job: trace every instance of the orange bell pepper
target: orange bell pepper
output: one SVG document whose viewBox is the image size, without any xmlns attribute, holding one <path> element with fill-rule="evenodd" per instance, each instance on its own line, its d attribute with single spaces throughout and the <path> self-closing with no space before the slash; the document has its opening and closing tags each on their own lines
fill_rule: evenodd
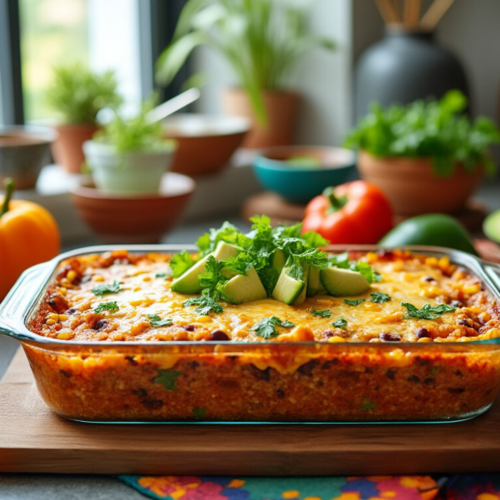
<svg viewBox="0 0 500 500">
<path fill-rule="evenodd" d="M 355 181 L 332 188 L 327 188 L 323 194 L 316 197 L 307 205 L 302 228 L 302 232 L 316 231 L 333 244 L 375 244 L 393 227 L 392 219 L 393 215 L 391 206 L 385 195 L 378 187 L 363 181 Z"/>
<path fill-rule="evenodd" d="M 44 208 L 32 202 L 19 200 L 11 200 L 14 188 L 14 182 L 10 178 L 6 183 L 6 192 L 4 198 L 0 200 L 0 301 L 2 300 L 23 271 L 34 265 L 48 260 L 58 255 L 60 247 L 60 239 L 57 224 L 49 212 Z"/>
</svg>

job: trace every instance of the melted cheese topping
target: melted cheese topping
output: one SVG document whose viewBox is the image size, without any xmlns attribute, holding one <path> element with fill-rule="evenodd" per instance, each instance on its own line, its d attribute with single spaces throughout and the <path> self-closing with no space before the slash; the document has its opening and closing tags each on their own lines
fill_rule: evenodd
<svg viewBox="0 0 500 500">
<path fill-rule="evenodd" d="M 129 340 L 141 341 L 176 340 L 213 340 L 212 332 L 223 332 L 231 340 L 241 342 L 257 342 L 266 341 L 251 329 L 260 319 L 274 316 L 294 324 L 293 328 L 276 327 L 279 334 L 269 341 L 326 341 L 330 342 L 357 341 L 405 341 L 416 342 L 468 340 L 500 336 L 497 305 L 481 287 L 479 280 L 449 263 L 401 253 L 397 256 L 387 259 L 370 254 L 363 256 L 382 277 L 382 281 L 373 284 L 366 293 L 353 297 L 335 297 L 323 295 L 308 298 L 303 305 L 295 307 L 270 299 L 235 305 L 222 302 L 223 313 L 201 316 L 195 312 L 195 306 L 182 306 L 189 296 L 170 291 L 172 278 L 168 276 L 168 256 L 159 254 L 137 257 L 129 262 L 126 252 L 120 252 L 118 256 L 113 254 L 110 266 L 108 256 L 88 256 L 62 263 L 56 284 L 33 326 L 34 330 L 43 335 L 68 340 L 106 341 Z M 400 303 L 407 302 L 419 308 L 426 304 L 435 305 L 460 301 L 460 305 L 453 313 L 446 313 L 434 320 L 405 318 L 406 309 Z M 99 284 L 109 284 L 116 280 L 121 283 L 119 292 L 98 297 L 91 290 Z M 151 326 L 150 314 L 172 320 L 171 325 L 160 327 Z M 119 307 L 117 311 L 94 312 L 98 304 L 116 302 Z M 381 292 L 390 296 L 390 301 L 383 303 L 372 302 L 370 293 Z M 336 327 L 332 323 L 341 318 L 348 322 L 344 329 Z M 313 315 L 312 311 L 330 311 L 330 318 Z M 354 306 L 343 301 L 364 298 L 364 302 Z"/>
</svg>

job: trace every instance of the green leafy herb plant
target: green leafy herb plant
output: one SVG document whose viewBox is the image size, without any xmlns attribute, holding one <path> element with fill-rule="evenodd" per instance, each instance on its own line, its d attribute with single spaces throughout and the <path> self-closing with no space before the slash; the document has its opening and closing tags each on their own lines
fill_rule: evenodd
<svg viewBox="0 0 500 500">
<path fill-rule="evenodd" d="M 188 0 L 179 18 L 172 42 L 162 54 L 157 62 L 157 80 L 164 85 L 170 83 L 195 48 L 202 45 L 208 46 L 223 56 L 232 68 L 240 87 L 248 93 L 255 114 L 260 124 L 267 124 L 267 115 L 263 97 L 263 90 L 282 90 L 289 79 L 296 62 L 307 51 L 318 46 L 331 51 L 335 48 L 334 42 L 327 38 L 311 34 L 308 24 L 310 6 L 297 6 L 290 2 L 271 0 Z M 198 84 L 204 79 L 199 75 L 194 75 L 190 82 Z"/>
<path fill-rule="evenodd" d="M 384 110 L 378 103 L 373 103 L 370 112 L 348 136 L 344 146 L 365 151 L 378 158 L 387 157 L 427 158 L 432 161 L 435 174 L 442 177 L 449 177 L 454 173 L 456 164 L 462 164 L 466 172 L 472 172 L 481 166 L 490 174 L 495 168 L 489 154 L 489 148 L 492 144 L 500 142 L 500 130 L 489 118 L 480 117 L 473 121 L 463 112 L 467 106 L 467 99 L 460 91 L 449 91 L 440 101 L 428 101 L 418 100 L 406 106 L 394 105 Z"/>
<path fill-rule="evenodd" d="M 169 140 L 163 139 L 163 127 L 161 122 L 151 122 L 148 118 L 147 114 L 154 107 L 157 99 L 153 97 L 144 102 L 140 110 L 136 115 L 129 118 L 125 118 L 116 112 L 113 120 L 103 127 L 103 129 L 94 136 L 94 141 L 112 145 L 117 155 L 123 155 L 127 153 L 172 150 L 176 142 Z"/>
<path fill-rule="evenodd" d="M 116 76 L 113 71 L 95 72 L 91 70 L 86 66 L 80 63 L 59 66 L 54 69 L 54 83 L 46 94 L 49 105 L 58 113 L 65 124 L 96 125 L 98 112 L 106 107 L 116 109 L 122 104 L 123 98 L 118 94 Z"/>
</svg>

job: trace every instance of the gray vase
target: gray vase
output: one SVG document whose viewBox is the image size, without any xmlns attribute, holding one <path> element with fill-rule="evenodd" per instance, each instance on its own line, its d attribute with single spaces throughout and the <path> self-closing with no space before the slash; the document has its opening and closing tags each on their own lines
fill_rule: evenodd
<svg viewBox="0 0 500 500">
<path fill-rule="evenodd" d="M 394 103 L 406 104 L 416 100 L 433 97 L 439 99 L 450 89 L 460 89 L 468 98 L 469 94 L 466 75 L 462 66 L 458 59 L 448 51 L 433 42 L 433 33 L 419 33 L 388 30 L 384 39 L 367 49 L 360 58 L 357 66 L 355 78 L 355 116 L 357 120 L 368 112 L 371 101 L 376 101 L 385 107 Z"/>
</svg>

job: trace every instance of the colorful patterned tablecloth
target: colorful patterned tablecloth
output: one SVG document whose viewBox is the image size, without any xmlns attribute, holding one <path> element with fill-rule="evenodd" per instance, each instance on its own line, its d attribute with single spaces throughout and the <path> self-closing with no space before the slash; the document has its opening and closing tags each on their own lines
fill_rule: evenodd
<svg viewBox="0 0 500 500">
<path fill-rule="evenodd" d="M 119 476 L 119 479 L 149 497 L 158 500 L 349 500 L 500 500 L 500 474 L 477 474 L 445 477 L 417 476 L 351 477 L 302 477 L 278 478 L 244 477 L 240 478 L 228 477 L 180 476 Z"/>
</svg>

